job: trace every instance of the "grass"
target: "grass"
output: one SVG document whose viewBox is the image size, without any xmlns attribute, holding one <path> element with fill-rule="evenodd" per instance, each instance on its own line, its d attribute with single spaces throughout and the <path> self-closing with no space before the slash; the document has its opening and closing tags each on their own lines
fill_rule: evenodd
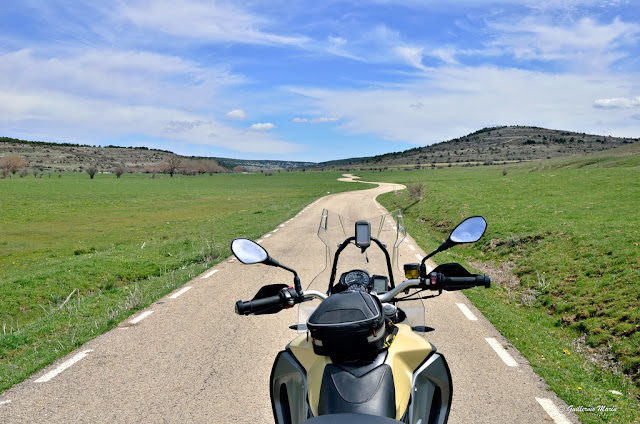
<svg viewBox="0 0 640 424">
<path fill-rule="evenodd" d="M 234 237 L 242 236 L 256 238 L 293 216 L 307 204 L 328 193 L 367 187 L 336 181 L 340 174 L 333 172 L 299 172 L 295 173 L 276 173 L 268 177 L 261 174 L 218 174 L 211 176 L 150 178 L 146 175 L 124 175 L 120 180 L 111 175 L 98 174 L 92 181 L 86 174 L 65 173 L 61 178 L 18 178 L 0 180 L 1 215 L 0 224 L 0 391 L 8 388 L 94 337 L 112 328 L 127 317 L 178 287 L 230 254 L 228 247 Z"/>
<path fill-rule="evenodd" d="M 580 419 L 588 423 L 615 422 L 638 422 L 640 391 L 640 284 L 640 232 L 637 209 L 640 204 L 640 156 L 636 153 L 638 146 L 633 145 L 607 154 L 603 152 L 588 157 L 509 167 L 504 176 L 503 167 L 450 168 L 422 171 L 379 173 L 357 172 L 365 179 L 392 181 L 411 185 L 419 182 L 424 185 L 424 198 L 419 200 L 404 193 L 383 195 L 380 200 L 388 208 L 404 208 L 406 228 L 427 252 L 447 236 L 449 230 L 464 217 L 483 214 L 489 222 L 488 231 L 480 242 L 468 247 L 460 246 L 439 256 L 438 261 L 466 260 L 477 268 L 507 267 L 516 278 L 495 284 L 492 290 L 468 290 L 466 294 L 494 324 L 525 356 L 555 392 L 570 405 L 585 407 L 603 405 L 616 408 L 616 412 L 579 412 Z M 623 393 L 616 396 L 611 390 Z"/>
</svg>

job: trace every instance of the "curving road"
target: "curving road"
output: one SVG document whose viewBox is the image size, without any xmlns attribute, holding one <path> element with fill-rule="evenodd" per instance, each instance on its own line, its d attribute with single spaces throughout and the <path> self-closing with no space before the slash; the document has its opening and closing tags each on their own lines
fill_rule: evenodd
<svg viewBox="0 0 640 424">
<path fill-rule="evenodd" d="M 95 339 L 31 378 L 0 395 L 0 423 L 9 423 L 107 423 L 157 422 L 272 423 L 268 384 L 272 362 L 276 354 L 297 334 L 288 326 L 297 322 L 297 308 L 274 315 L 240 317 L 233 313 L 235 300 L 251 298 L 262 284 L 291 281 L 291 274 L 283 270 L 260 265 L 245 266 L 229 258 L 154 304 L 117 328 Z M 426 324 L 437 329 L 427 336 L 447 358 L 453 378 L 455 392 L 449 423 L 556 423 L 579 422 L 573 414 L 560 412 L 567 406 L 550 392 L 524 359 L 469 302 L 461 292 L 452 292 L 427 301 Z M 377 188 L 326 196 L 309 205 L 295 218 L 280 225 L 261 239 L 261 243 L 273 257 L 297 270 L 305 286 L 324 265 L 324 246 L 315 238 L 321 210 L 325 208 L 355 218 L 375 216 L 381 208 L 374 199 L 378 194 L 404 187 L 380 182 Z M 409 235 L 401 247 L 400 263 L 416 262 L 424 253 Z"/>
</svg>

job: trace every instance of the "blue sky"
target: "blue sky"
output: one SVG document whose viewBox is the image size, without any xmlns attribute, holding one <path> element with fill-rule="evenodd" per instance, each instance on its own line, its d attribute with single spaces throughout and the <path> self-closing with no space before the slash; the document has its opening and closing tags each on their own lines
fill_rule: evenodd
<svg viewBox="0 0 640 424">
<path fill-rule="evenodd" d="M 91 2 L 72 0 L 24 0 L 0 2 L 0 135 L 33 140 L 161 148 L 188 155 L 262 159 L 320 161 L 386 153 L 448 140 L 493 125 L 528 125 L 606 135 L 640 137 L 640 5 L 630 0 L 443 0 L 314 1 L 106 0 Z"/>
</svg>

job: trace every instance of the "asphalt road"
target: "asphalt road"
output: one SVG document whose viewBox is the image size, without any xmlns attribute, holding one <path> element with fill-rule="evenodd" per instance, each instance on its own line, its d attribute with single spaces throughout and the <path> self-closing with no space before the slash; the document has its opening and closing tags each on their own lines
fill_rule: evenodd
<svg viewBox="0 0 640 424">
<path fill-rule="evenodd" d="M 297 307 L 274 315 L 241 317 L 234 314 L 234 301 L 250 299 L 262 284 L 291 282 L 291 274 L 283 270 L 262 265 L 247 266 L 229 258 L 125 322 L 20 384 L 0 395 L 0 423 L 107 423 L 161 422 L 264 423 L 273 422 L 269 397 L 268 381 L 272 362 L 276 355 L 297 333 L 288 327 L 297 322 Z M 426 302 L 426 325 L 437 329 L 426 336 L 446 357 L 452 372 L 454 392 L 450 423 L 556 423 L 579 422 L 574 414 L 564 412 L 567 406 L 550 392 L 524 359 L 470 303 L 461 292 L 451 292 Z M 273 258 L 297 270 L 305 286 L 324 266 L 324 247 L 315 235 L 323 207 L 354 218 L 375 216 L 381 210 L 374 198 L 381 193 L 403 187 L 380 183 L 379 188 L 329 195 L 311 204 L 293 219 L 280 225 L 261 238 L 261 243 Z M 416 255 L 425 255 L 409 235 L 400 250 L 400 263 L 418 262 Z M 491 344 L 509 355 L 501 357 Z"/>
</svg>

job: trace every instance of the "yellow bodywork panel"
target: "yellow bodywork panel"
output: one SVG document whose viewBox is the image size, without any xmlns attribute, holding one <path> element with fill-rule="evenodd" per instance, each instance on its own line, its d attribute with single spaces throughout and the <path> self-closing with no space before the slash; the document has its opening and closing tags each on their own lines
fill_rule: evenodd
<svg viewBox="0 0 640 424">
<path fill-rule="evenodd" d="M 301 334 L 289 344 L 289 348 L 295 357 L 305 369 L 307 373 L 307 391 L 311 410 L 314 416 L 318 416 L 318 409 L 320 392 L 323 374 L 326 365 L 332 363 L 330 356 L 322 356 L 314 354 L 312 342 L 307 338 L 307 334 Z"/>
<path fill-rule="evenodd" d="M 392 369 L 395 388 L 396 406 L 396 419 L 400 420 L 407 408 L 411 395 L 411 388 L 412 374 L 431 352 L 433 348 L 424 338 L 414 332 L 408 325 L 402 324 L 397 324 L 398 332 L 395 337 L 388 350 L 387 357 L 385 361 Z"/>
<path fill-rule="evenodd" d="M 385 363 L 392 367 L 395 389 L 396 411 L 396 419 L 400 421 L 407 407 L 410 399 L 412 374 L 431 352 L 433 348 L 425 339 L 417 334 L 407 325 L 397 324 L 398 332 L 388 349 Z M 289 344 L 289 349 L 307 372 L 307 389 L 310 406 L 314 417 L 318 415 L 319 398 L 323 374 L 326 365 L 332 363 L 330 357 L 317 355 L 313 352 L 313 346 L 306 334 L 301 334 Z"/>
</svg>

